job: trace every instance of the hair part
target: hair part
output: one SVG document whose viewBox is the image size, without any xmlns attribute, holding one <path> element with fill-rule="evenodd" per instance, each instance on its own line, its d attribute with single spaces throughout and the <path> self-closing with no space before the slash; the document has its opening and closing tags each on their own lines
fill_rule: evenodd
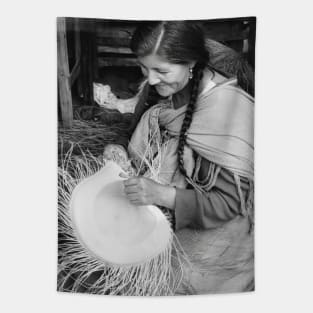
<svg viewBox="0 0 313 313">
<path fill-rule="evenodd" d="M 152 54 L 156 54 L 162 57 L 171 63 L 180 64 L 187 64 L 192 62 L 196 62 L 202 64 L 207 64 L 209 61 L 209 54 L 206 48 L 203 31 L 199 25 L 193 22 L 187 21 L 159 21 L 155 22 L 146 22 L 141 24 L 136 30 L 133 35 L 131 43 L 131 50 L 138 56 L 143 57 Z"/>
</svg>

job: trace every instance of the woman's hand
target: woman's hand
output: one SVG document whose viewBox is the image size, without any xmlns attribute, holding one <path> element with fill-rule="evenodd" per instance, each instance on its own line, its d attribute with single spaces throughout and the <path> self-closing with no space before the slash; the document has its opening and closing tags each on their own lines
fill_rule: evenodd
<svg viewBox="0 0 313 313">
<path fill-rule="evenodd" d="M 105 148 L 103 154 L 103 158 L 106 160 L 111 160 L 115 162 L 130 176 L 134 175 L 135 171 L 131 164 L 131 162 L 128 157 L 127 151 L 125 149 L 122 145 L 114 144 L 107 144 Z"/>
<path fill-rule="evenodd" d="M 127 152 L 123 146 L 122 145 L 114 144 L 107 144 L 105 147 L 103 154 L 103 158 L 105 159 L 117 161 L 122 163 L 122 162 L 126 163 L 128 161 L 128 157 Z"/>
<path fill-rule="evenodd" d="M 132 204 L 139 206 L 140 205 L 158 205 L 166 207 L 170 209 L 174 209 L 175 204 L 176 190 L 174 187 L 164 185 L 157 183 L 150 179 L 143 177 L 133 177 L 124 181 L 125 193 Z"/>
</svg>

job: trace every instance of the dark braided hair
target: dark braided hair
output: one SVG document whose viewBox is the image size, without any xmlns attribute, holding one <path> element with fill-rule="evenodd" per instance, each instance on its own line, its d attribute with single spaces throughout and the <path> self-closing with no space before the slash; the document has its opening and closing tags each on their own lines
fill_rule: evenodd
<svg viewBox="0 0 313 313">
<path fill-rule="evenodd" d="M 178 156 L 178 164 L 180 172 L 186 177 L 188 177 L 188 176 L 184 167 L 184 163 L 183 158 L 185 143 L 186 145 L 187 132 L 190 126 L 192 120 L 192 116 L 195 108 L 195 104 L 197 100 L 198 95 L 199 85 L 203 76 L 203 70 L 204 68 L 198 65 L 196 65 L 194 69 L 194 75 L 192 81 L 192 86 L 190 100 L 187 107 L 184 119 L 182 125 L 179 137 L 178 148 L 177 152 Z"/>
</svg>

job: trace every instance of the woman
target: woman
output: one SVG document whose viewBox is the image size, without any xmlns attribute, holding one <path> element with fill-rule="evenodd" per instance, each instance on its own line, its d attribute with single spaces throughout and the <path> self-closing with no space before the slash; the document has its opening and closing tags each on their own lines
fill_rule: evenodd
<svg viewBox="0 0 313 313">
<path fill-rule="evenodd" d="M 192 267 L 186 267 L 184 280 L 177 293 L 190 294 L 248 291 L 253 289 L 253 178 L 253 132 L 254 106 L 253 99 L 243 88 L 250 91 L 252 86 L 241 78 L 248 77 L 241 67 L 237 67 L 236 76 L 230 78 L 212 66 L 212 54 L 210 60 L 210 44 L 217 44 L 212 41 L 206 41 L 200 27 L 191 22 L 175 21 L 146 23 L 137 29 L 132 38 L 131 48 L 138 58 L 138 62 L 148 83 L 135 110 L 134 129 L 128 148 L 129 156 L 139 170 L 139 175 L 128 179 L 124 182 L 125 192 L 132 203 L 136 205 L 144 205 L 153 204 L 170 210 L 174 218 L 176 233 L 184 250 L 190 259 Z M 159 165 L 156 179 L 147 178 L 146 172 L 152 170 L 142 166 L 142 158 L 152 161 L 159 157 Z M 151 99 L 153 95 L 158 97 L 151 105 Z"/>
</svg>

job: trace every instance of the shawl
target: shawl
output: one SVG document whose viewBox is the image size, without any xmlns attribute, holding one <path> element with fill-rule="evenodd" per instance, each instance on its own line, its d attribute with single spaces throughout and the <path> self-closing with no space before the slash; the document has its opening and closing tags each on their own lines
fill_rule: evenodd
<svg viewBox="0 0 313 313">
<path fill-rule="evenodd" d="M 188 176 L 191 177 L 195 169 L 196 163 L 193 158 L 192 150 L 202 157 L 232 172 L 234 176 L 241 202 L 242 213 L 249 213 L 246 201 L 242 197 L 240 185 L 240 176 L 245 177 L 252 183 L 254 179 L 254 98 L 238 87 L 236 79 L 229 79 L 224 82 L 210 89 L 199 94 L 193 115 L 191 124 L 187 132 L 186 143 L 184 157 L 184 163 Z M 186 104 L 178 109 L 174 109 L 170 100 L 166 100 L 153 106 L 144 113 L 131 138 L 128 148 L 130 156 L 138 168 L 144 159 L 153 159 L 157 154 L 161 154 L 162 162 L 159 171 L 159 182 L 183 188 L 189 183 L 198 190 L 204 192 L 194 180 L 183 177 L 178 170 L 177 155 L 178 138 L 186 110 Z M 163 137 L 167 138 L 165 143 Z M 249 195 L 249 200 L 253 197 Z"/>
<path fill-rule="evenodd" d="M 192 118 L 192 122 L 188 131 L 186 143 L 189 147 L 202 157 L 219 165 L 229 170 L 234 173 L 247 178 L 253 180 L 254 166 L 254 101 L 252 97 L 236 86 L 236 79 L 231 79 L 199 95 Z M 131 157 L 136 160 L 144 155 L 147 150 L 149 144 L 156 140 L 160 140 L 160 128 L 164 128 L 171 139 L 178 140 L 179 133 L 182 125 L 186 110 L 186 105 L 175 110 L 168 101 L 155 105 L 145 112 L 136 128 L 129 145 L 129 152 Z"/>
</svg>

